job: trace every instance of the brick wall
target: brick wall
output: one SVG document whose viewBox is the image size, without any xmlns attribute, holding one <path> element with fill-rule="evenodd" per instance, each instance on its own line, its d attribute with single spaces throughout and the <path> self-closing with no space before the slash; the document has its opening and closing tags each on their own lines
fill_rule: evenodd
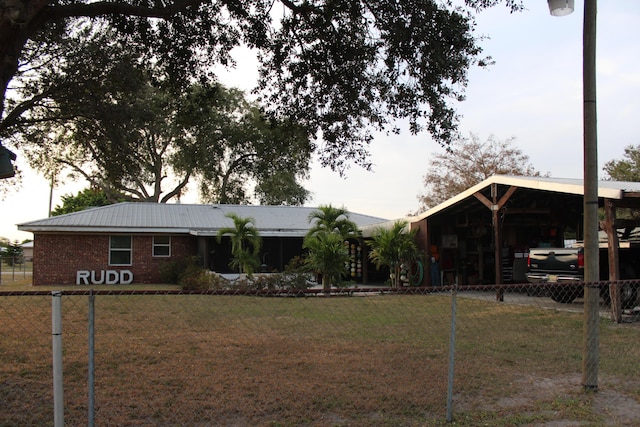
<svg viewBox="0 0 640 427">
<path fill-rule="evenodd" d="M 161 283 L 159 268 L 162 263 L 197 254 L 197 238 L 189 235 L 177 235 L 171 236 L 171 257 L 152 257 L 152 235 L 133 235 L 132 246 L 132 266 L 109 266 L 109 235 L 85 234 L 34 234 L 33 285 L 59 285 L 76 284 L 77 271 L 82 270 L 95 271 L 98 278 L 101 271 L 112 270 L 130 270 L 133 274 L 133 283 Z"/>
</svg>

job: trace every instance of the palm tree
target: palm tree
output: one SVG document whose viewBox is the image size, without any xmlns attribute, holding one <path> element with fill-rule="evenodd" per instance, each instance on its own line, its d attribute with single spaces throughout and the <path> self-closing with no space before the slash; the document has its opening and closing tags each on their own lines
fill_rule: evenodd
<svg viewBox="0 0 640 427">
<path fill-rule="evenodd" d="M 323 232 L 336 233 L 345 239 L 350 235 L 354 235 L 358 232 L 358 227 L 353 221 L 349 220 L 349 212 L 344 208 L 336 208 L 330 205 L 322 205 L 310 213 L 308 219 L 313 225 L 308 231 L 307 236 L 311 236 Z"/>
<path fill-rule="evenodd" d="M 370 260 L 375 264 L 378 269 L 383 266 L 388 266 L 392 275 L 392 285 L 397 288 L 400 286 L 401 267 L 403 263 L 410 263 L 421 258 L 421 253 L 416 242 L 415 237 L 417 229 L 406 231 L 408 223 L 405 221 L 396 221 L 391 228 L 379 227 L 375 230 L 371 241 L 368 243 L 371 248 L 369 255 Z"/>
<path fill-rule="evenodd" d="M 347 267 L 349 259 L 348 247 L 343 244 L 350 237 L 356 237 L 358 233 L 358 226 L 349 219 L 349 212 L 344 208 L 336 208 L 329 204 L 320 206 L 309 214 L 308 220 L 312 225 L 306 235 L 303 246 L 309 250 L 309 257 L 307 264 L 313 271 L 322 275 L 323 288 L 326 293 L 330 292 L 332 282 L 338 282 L 343 274 L 348 273 Z M 330 265 L 331 261 L 335 265 Z"/>
<path fill-rule="evenodd" d="M 304 241 L 303 247 L 309 250 L 305 263 L 311 270 L 322 274 L 322 279 L 323 289 L 326 294 L 330 293 L 331 285 L 333 283 L 337 284 L 343 274 L 347 273 L 347 264 L 349 260 L 349 255 L 348 248 L 344 243 L 343 239 L 338 233 L 324 232 L 318 232 L 311 236 L 307 236 Z"/>
<path fill-rule="evenodd" d="M 225 216 L 233 220 L 234 226 L 222 228 L 218 232 L 218 241 L 219 243 L 224 235 L 229 235 L 231 242 L 231 252 L 233 257 L 229 265 L 231 268 L 238 269 L 240 274 L 245 273 L 250 277 L 253 273 L 260 266 L 259 253 L 262 242 L 258 229 L 254 226 L 255 221 L 252 217 L 242 218 L 233 213 L 229 213 Z"/>
</svg>

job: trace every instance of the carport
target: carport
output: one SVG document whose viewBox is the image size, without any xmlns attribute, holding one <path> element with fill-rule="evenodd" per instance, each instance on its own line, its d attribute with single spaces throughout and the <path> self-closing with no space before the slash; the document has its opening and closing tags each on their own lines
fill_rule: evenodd
<svg viewBox="0 0 640 427">
<path fill-rule="evenodd" d="M 551 247 L 563 246 L 567 237 L 582 241 L 583 231 L 583 181 L 579 179 L 495 175 L 411 220 L 411 229 L 418 228 L 418 237 L 420 246 L 430 259 L 435 259 L 440 270 L 443 284 L 479 285 L 486 284 L 525 283 L 525 277 L 528 248 L 544 246 Z M 633 240 L 632 230 L 640 224 L 638 220 L 627 214 L 618 219 L 619 212 L 623 208 L 637 211 L 640 207 L 640 182 L 599 181 L 599 206 L 605 213 L 599 227 L 607 234 L 604 240 L 609 242 L 609 280 L 619 279 L 618 258 L 619 238 Z M 429 274 L 425 274 L 425 281 L 430 285 L 432 280 Z"/>
</svg>

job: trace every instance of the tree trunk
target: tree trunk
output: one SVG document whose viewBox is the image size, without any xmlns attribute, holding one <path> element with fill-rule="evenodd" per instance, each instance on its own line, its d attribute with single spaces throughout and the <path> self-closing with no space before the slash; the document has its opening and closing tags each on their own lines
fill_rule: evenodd
<svg viewBox="0 0 640 427">
<path fill-rule="evenodd" d="M 400 288 L 401 279 L 400 281 L 401 273 L 401 262 L 400 264 L 399 262 L 394 264 L 394 271 L 393 286 L 396 290 Z"/>
<path fill-rule="evenodd" d="M 330 275 L 324 274 L 322 276 L 322 280 L 323 290 L 326 295 L 329 295 L 331 291 L 331 280 L 329 276 Z"/>
<path fill-rule="evenodd" d="M 5 2 L 3 10 L 0 16 L 0 84 L 2 87 L 2 94 L 0 100 L 0 114 L 4 109 L 4 104 L 7 86 L 16 73 L 21 52 L 30 36 L 43 26 L 43 23 L 46 18 L 42 12 L 48 3 L 48 0 L 35 0 L 31 1 L 21 0 L 10 0 Z"/>
</svg>

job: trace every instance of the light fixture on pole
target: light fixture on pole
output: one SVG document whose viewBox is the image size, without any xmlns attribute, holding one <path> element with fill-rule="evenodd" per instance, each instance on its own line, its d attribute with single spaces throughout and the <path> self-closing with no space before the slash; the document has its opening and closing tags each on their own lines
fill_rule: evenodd
<svg viewBox="0 0 640 427">
<path fill-rule="evenodd" d="M 9 178 L 15 176 L 15 171 L 12 162 L 16 160 L 16 155 L 11 151 L 0 144 L 0 179 Z"/>
<path fill-rule="evenodd" d="M 552 16 L 564 16 L 570 14 L 574 11 L 574 0 L 548 0 L 549 9 Z"/>
</svg>

